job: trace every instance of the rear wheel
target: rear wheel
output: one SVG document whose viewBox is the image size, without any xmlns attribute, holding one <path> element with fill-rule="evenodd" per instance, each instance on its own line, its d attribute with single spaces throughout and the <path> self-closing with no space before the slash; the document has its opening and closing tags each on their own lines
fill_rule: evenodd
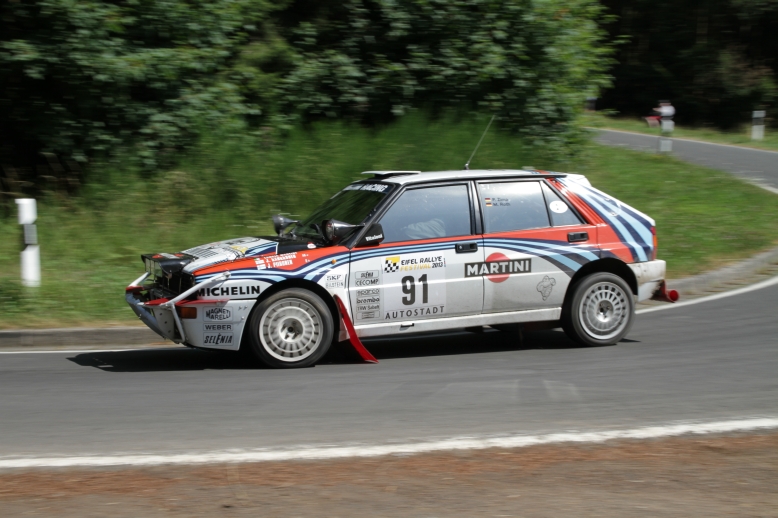
<svg viewBox="0 0 778 518">
<path fill-rule="evenodd" d="M 594 346 L 615 344 L 629 332 L 634 319 L 634 300 L 631 289 L 622 278 L 605 272 L 592 274 L 582 279 L 574 286 L 572 294 L 565 303 L 562 320 L 563 328 L 570 338 L 585 345 Z"/>
<path fill-rule="evenodd" d="M 253 312 L 249 320 L 249 339 L 250 349 L 254 356 L 267 365 L 274 368 L 284 368 L 307 367 L 313 365 L 325 355 L 332 342 L 334 326 L 332 316 L 325 302 L 316 294 L 305 289 L 293 288 L 278 292 L 261 302 Z"/>
</svg>

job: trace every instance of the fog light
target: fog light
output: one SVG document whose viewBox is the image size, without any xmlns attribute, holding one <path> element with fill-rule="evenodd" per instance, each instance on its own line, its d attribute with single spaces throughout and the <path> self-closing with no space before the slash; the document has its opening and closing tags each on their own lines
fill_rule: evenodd
<svg viewBox="0 0 778 518">
<path fill-rule="evenodd" d="M 197 319 L 197 307 L 178 307 L 177 305 L 176 309 L 180 318 L 185 319 Z"/>
</svg>

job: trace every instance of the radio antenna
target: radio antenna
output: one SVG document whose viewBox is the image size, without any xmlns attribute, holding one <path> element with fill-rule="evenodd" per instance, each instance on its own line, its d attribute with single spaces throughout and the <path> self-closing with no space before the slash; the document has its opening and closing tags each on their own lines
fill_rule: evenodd
<svg viewBox="0 0 778 518">
<path fill-rule="evenodd" d="M 477 145 L 464 167 L 464 170 L 469 170 L 469 164 L 479 148 L 484 138 L 496 115 L 495 113 L 490 120 Z"/>
</svg>

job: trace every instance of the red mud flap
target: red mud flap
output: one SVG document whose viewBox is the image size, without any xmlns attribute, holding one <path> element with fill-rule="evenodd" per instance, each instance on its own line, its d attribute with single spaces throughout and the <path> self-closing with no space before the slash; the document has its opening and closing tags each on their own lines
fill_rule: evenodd
<svg viewBox="0 0 778 518">
<path fill-rule="evenodd" d="M 657 290 L 656 290 L 651 298 L 653 300 L 668 302 L 672 303 L 676 302 L 679 298 L 679 293 L 675 290 L 667 290 L 666 286 L 666 282 L 662 280 Z"/>
<path fill-rule="evenodd" d="M 339 311 L 341 315 L 343 322 L 349 335 L 349 340 L 351 344 L 363 360 L 370 363 L 378 363 L 378 361 L 364 346 L 359 339 L 344 305 L 341 299 L 336 294 L 334 297 Z"/>
</svg>

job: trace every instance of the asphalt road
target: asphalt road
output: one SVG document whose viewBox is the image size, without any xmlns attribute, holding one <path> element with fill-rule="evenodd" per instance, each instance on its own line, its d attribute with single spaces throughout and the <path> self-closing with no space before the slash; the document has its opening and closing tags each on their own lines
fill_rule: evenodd
<svg viewBox="0 0 778 518">
<path fill-rule="evenodd" d="M 753 149 L 735 146 L 721 145 L 682 139 L 672 138 L 672 154 L 681 160 L 731 173 L 741 178 L 761 186 L 765 186 L 778 193 L 778 152 Z M 656 152 L 658 148 L 658 136 L 643 135 L 635 133 L 609 130 L 598 130 L 596 140 L 601 143 L 614 146 L 621 146 L 636 150 Z"/>
<path fill-rule="evenodd" d="M 368 346 L 381 361 L 376 365 L 333 361 L 305 370 L 277 371 L 246 367 L 236 355 L 179 349 L 107 352 L 0 355 L 0 456 L 104 455 L 131 452 L 164 453 L 306 445 L 363 443 L 440 438 L 466 434 L 532 433 L 578 429 L 591 430 L 630 427 L 681 420 L 711 420 L 778 415 L 778 284 L 767 288 L 719 300 L 640 315 L 627 340 L 610 347 L 580 348 L 554 330 L 529 334 L 522 348 L 511 334 L 494 332 L 372 342 Z"/>
</svg>

